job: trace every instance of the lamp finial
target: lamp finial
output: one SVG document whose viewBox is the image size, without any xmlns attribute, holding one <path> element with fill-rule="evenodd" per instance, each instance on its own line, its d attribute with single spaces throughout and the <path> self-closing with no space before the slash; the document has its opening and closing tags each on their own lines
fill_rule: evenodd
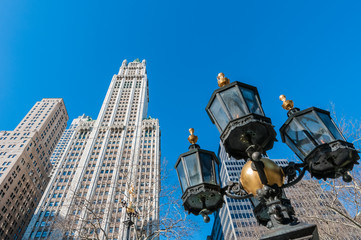
<svg viewBox="0 0 361 240">
<path fill-rule="evenodd" d="M 128 192 L 129 192 L 130 195 L 133 195 L 134 193 L 134 187 L 132 185 L 131 187 Z"/>
<path fill-rule="evenodd" d="M 283 103 L 282 105 L 283 109 L 288 110 L 292 110 L 290 109 L 294 108 L 294 104 L 292 100 L 286 100 L 286 96 L 284 95 L 280 95 L 279 98 Z"/>
<path fill-rule="evenodd" d="M 219 73 L 217 77 L 218 81 L 218 86 L 221 87 L 222 87 L 229 84 L 230 82 L 230 80 L 229 79 L 225 77 L 224 73 L 220 72 L 222 73 Z"/>
<path fill-rule="evenodd" d="M 196 144 L 197 140 L 198 142 L 198 137 L 194 135 L 194 129 L 192 128 L 190 128 L 189 131 L 191 135 L 188 137 L 188 141 L 192 144 Z"/>
</svg>

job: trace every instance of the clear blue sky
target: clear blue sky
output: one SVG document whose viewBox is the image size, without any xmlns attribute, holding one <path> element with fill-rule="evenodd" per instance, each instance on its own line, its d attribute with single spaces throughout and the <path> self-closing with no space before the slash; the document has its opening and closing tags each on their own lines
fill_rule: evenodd
<svg viewBox="0 0 361 240">
<path fill-rule="evenodd" d="M 209 119 L 204 109 L 212 93 L 217 88 L 216 77 L 221 70 L 233 81 L 241 81 L 258 87 L 266 114 L 272 119 L 277 131 L 286 119 L 286 113 L 277 97 L 282 93 L 293 100 L 300 109 L 312 106 L 329 109 L 331 101 L 335 103 L 338 114 L 357 119 L 361 118 L 360 104 L 361 68 L 361 1 L 156 1 L 84 1 L 53 1 L 45 0 L 29 1 L 0 1 L 0 130 L 12 130 L 35 102 L 46 97 L 63 97 L 71 120 L 84 113 L 96 118 L 112 76 L 117 73 L 124 58 L 130 61 L 138 58 L 147 60 L 150 94 L 149 115 L 160 119 L 162 134 L 162 155 L 173 165 L 180 153 L 187 151 L 188 128 L 194 127 L 202 148 L 218 151 L 219 133 Z M 293 154 L 279 141 L 269 153 L 271 158 L 292 158 Z M 207 224 L 194 235 L 194 239 L 204 239 L 210 232 L 211 224 Z"/>
</svg>

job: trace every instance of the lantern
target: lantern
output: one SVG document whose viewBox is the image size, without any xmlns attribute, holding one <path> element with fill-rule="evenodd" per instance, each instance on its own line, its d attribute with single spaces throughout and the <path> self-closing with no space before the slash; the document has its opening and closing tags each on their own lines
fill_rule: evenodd
<svg viewBox="0 0 361 240">
<path fill-rule="evenodd" d="M 276 133 L 274 130 L 270 119 L 266 117 L 263 111 L 257 88 L 240 82 L 234 82 L 230 84 L 228 79 L 224 77 L 223 73 L 218 74 L 218 81 L 220 88 L 215 91 L 214 92 L 206 108 L 206 110 L 211 120 L 217 127 L 221 135 L 221 140 L 228 154 L 237 159 L 242 159 L 249 158 L 245 150 L 252 145 L 256 146 L 257 149 L 263 153 L 267 150 L 271 149 L 275 140 Z"/>
<path fill-rule="evenodd" d="M 194 130 L 190 128 L 191 135 L 189 138 L 192 144 L 189 148 L 189 151 L 180 155 L 175 166 L 177 172 L 183 195 L 182 194 L 183 205 L 185 210 L 196 215 L 200 214 L 204 215 L 204 213 L 207 215 L 217 210 L 222 206 L 223 202 L 218 171 L 218 167 L 219 161 L 213 152 L 202 150 L 196 143 L 196 136 L 193 135 Z"/>
<path fill-rule="evenodd" d="M 293 108 L 293 102 L 285 99 L 285 95 L 281 95 L 280 99 L 291 104 L 284 109 L 289 110 L 289 118 L 281 128 L 280 131 L 282 139 L 301 160 L 306 163 L 309 173 L 318 179 L 335 178 L 342 176 L 345 181 L 351 181 L 351 177 L 346 172 L 352 170 L 353 166 L 359 158 L 357 151 L 352 143 L 348 143 L 332 119 L 329 112 L 318 108 L 313 107 L 300 111 L 296 108 Z"/>
</svg>

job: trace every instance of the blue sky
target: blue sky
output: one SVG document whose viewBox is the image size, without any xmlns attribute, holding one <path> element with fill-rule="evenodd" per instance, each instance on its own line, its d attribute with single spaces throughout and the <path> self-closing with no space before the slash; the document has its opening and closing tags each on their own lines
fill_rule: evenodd
<svg viewBox="0 0 361 240">
<path fill-rule="evenodd" d="M 219 133 L 206 114 L 205 107 L 213 91 L 217 89 L 216 76 L 221 71 L 232 81 L 241 81 L 258 87 L 266 115 L 271 118 L 277 132 L 286 119 L 286 112 L 281 108 L 278 96 L 283 94 L 294 100 L 296 106 L 302 109 L 313 106 L 330 110 L 330 101 L 335 104 L 338 115 L 356 119 L 361 119 L 359 94 L 361 83 L 361 18 L 359 1 L 160 1 L 66 1 L 50 1 L 46 0 L 28 1 L 0 1 L 0 130 L 12 130 L 36 101 L 46 97 L 63 97 L 71 120 L 84 113 L 96 118 L 112 76 L 117 73 L 124 58 L 130 61 L 138 58 L 147 60 L 150 94 L 149 115 L 160 119 L 162 134 L 162 155 L 172 166 L 180 153 L 187 151 L 188 128 L 193 127 L 203 149 L 218 151 Z M 279 141 L 269 153 L 271 158 L 293 158 L 293 153 Z M 194 235 L 194 239 L 204 239 L 210 232 L 211 224 L 202 225 L 200 231 Z"/>
</svg>

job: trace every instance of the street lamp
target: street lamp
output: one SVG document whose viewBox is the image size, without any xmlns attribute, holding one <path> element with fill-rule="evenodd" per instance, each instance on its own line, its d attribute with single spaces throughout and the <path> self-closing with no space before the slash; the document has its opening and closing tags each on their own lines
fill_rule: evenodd
<svg viewBox="0 0 361 240">
<path fill-rule="evenodd" d="M 128 204 L 125 200 L 121 200 L 121 207 L 124 208 L 125 208 L 128 219 L 123 222 L 127 227 L 127 238 L 125 239 L 129 240 L 130 238 L 130 229 L 134 224 L 134 218 L 136 219 L 139 215 L 139 214 L 136 210 L 136 208 L 132 201 L 134 196 L 134 190 L 132 187 L 130 191 L 129 189 L 130 198 L 130 202 Z"/>
<path fill-rule="evenodd" d="M 272 148 L 275 140 L 276 133 L 271 123 L 271 119 L 266 117 L 263 111 L 257 88 L 240 82 L 234 82 L 230 84 L 228 79 L 224 77 L 223 73 L 218 74 L 218 84 L 220 88 L 214 91 L 208 104 L 206 110 L 212 122 L 215 123 L 221 135 L 220 137 L 223 144 L 225 146 L 226 152 L 236 159 L 246 159 L 248 155 L 246 151 L 252 145 L 257 147 L 264 152 Z"/>
<path fill-rule="evenodd" d="M 300 163 L 290 162 L 288 166 L 281 168 L 270 159 L 266 158 L 266 151 L 272 149 L 276 134 L 270 118 L 266 117 L 262 108 L 257 88 L 240 82 L 230 83 L 222 72 L 217 76 L 219 88 L 213 94 L 206 108 L 207 113 L 220 132 L 220 137 L 227 153 L 236 159 L 243 159 L 247 161 L 240 174 L 239 182 L 229 182 L 222 188 L 218 180 L 217 169 L 219 161 L 213 153 L 199 148 L 194 130 L 190 129 L 191 134 L 189 138 L 191 145 L 188 152 L 180 155 L 176 165 L 177 172 L 183 193 L 182 198 L 185 210 L 196 215 L 202 214 L 205 222 L 209 222 L 208 215 L 222 207 L 224 195 L 236 199 L 252 198 L 255 216 L 259 223 L 272 230 L 260 239 L 319 239 L 316 225 L 298 222 L 290 202 L 285 195 L 283 189 L 299 182 L 307 170 L 313 176 L 319 179 L 336 178 L 342 176 L 345 181 L 352 181 L 351 177 L 347 173 L 356 164 L 359 157 L 353 145 L 347 142 L 331 118 L 329 112 L 316 108 L 311 108 L 301 111 L 293 106 L 293 102 L 281 95 L 280 98 L 283 102 L 283 108 L 289 110 L 288 114 L 289 118 L 280 130 L 282 139 L 296 154 L 303 161 Z"/>
<path fill-rule="evenodd" d="M 198 138 L 194 134 L 194 129 L 192 128 L 188 130 L 191 134 L 188 139 L 192 145 L 189 147 L 189 151 L 180 155 L 175 166 L 177 171 L 183 194 L 182 197 L 183 203 L 185 210 L 196 215 L 202 214 L 205 222 L 209 222 L 209 214 L 223 206 L 223 197 L 221 193 L 220 183 L 218 171 L 218 167 L 219 161 L 213 152 L 200 149 L 199 145 L 196 144 Z"/>
<path fill-rule="evenodd" d="M 352 143 L 348 143 L 331 118 L 329 112 L 324 110 L 313 107 L 301 111 L 293 106 L 292 100 L 286 100 L 285 96 L 281 94 L 280 99 L 284 102 L 283 107 L 285 110 L 289 110 L 288 114 L 289 118 L 281 128 L 280 131 L 282 139 L 301 160 L 305 163 L 307 168 L 311 175 L 318 179 L 337 178 L 341 176 L 345 182 L 349 182 L 353 179 L 347 172 L 351 170 L 359 158 L 357 151 Z"/>
</svg>

